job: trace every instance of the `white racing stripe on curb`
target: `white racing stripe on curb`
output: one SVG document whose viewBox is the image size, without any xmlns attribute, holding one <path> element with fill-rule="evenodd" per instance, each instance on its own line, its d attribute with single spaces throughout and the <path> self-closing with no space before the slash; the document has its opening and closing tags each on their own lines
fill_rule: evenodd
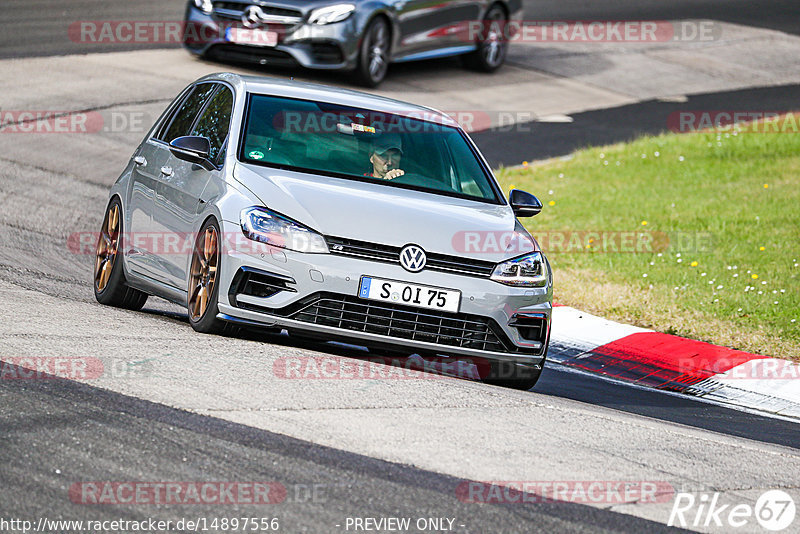
<svg viewBox="0 0 800 534">
<path fill-rule="evenodd" d="M 746 406 L 786 416 L 800 418 L 800 365 L 786 360 L 772 358 L 755 360 L 742 364 L 695 385 L 701 396 L 722 402 Z"/>
<path fill-rule="evenodd" d="M 681 392 L 736 408 L 800 419 L 800 364 L 780 359 L 752 355 L 752 359 L 687 387 Z M 567 306 L 553 307 L 553 318 L 548 359 L 566 366 L 574 366 L 582 359 L 589 360 L 594 356 L 593 351 L 608 344 L 638 333 L 646 333 L 654 331 L 611 321 Z M 629 354 L 621 354 L 635 361 L 641 356 L 632 350 Z M 686 357 L 691 359 L 693 352 L 688 343 L 698 344 L 688 340 Z M 725 359 L 725 352 L 730 350 L 721 348 L 721 362 Z M 685 355 L 673 354 L 668 356 L 676 360 Z M 630 346 L 635 349 L 635 342 L 631 341 Z M 620 377 L 605 377 L 619 380 Z"/>
<path fill-rule="evenodd" d="M 646 329 L 615 322 L 566 306 L 555 306 L 552 311 L 553 317 L 551 329 L 551 341 L 548 353 L 548 358 L 555 361 L 560 362 L 635 333 L 652 331 Z"/>
</svg>

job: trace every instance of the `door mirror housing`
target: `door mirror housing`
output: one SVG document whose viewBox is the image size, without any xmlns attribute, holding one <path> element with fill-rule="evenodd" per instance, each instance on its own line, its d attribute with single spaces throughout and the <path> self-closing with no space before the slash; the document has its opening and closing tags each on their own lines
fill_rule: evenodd
<svg viewBox="0 0 800 534">
<path fill-rule="evenodd" d="M 512 189 L 509 194 L 509 202 L 516 217 L 531 217 L 541 213 L 542 205 L 537 197 L 527 192 L 516 189 Z"/>
<path fill-rule="evenodd" d="M 213 163 L 208 159 L 210 154 L 211 149 L 210 142 L 207 138 L 198 136 L 182 136 L 171 141 L 169 145 L 170 151 L 173 155 L 179 159 L 200 165 L 209 170 L 214 167 Z"/>
</svg>

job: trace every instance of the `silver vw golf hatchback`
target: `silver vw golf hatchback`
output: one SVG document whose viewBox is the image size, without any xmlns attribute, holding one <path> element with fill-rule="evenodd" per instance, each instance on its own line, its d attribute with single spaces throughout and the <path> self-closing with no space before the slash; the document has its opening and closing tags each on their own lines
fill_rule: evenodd
<svg viewBox="0 0 800 534">
<path fill-rule="evenodd" d="M 517 218 L 536 215 L 542 208 L 535 196 L 513 189 L 506 201 L 487 163 L 464 131 L 451 119 L 435 110 L 358 92 L 296 82 L 222 73 L 201 78 L 182 91 L 153 126 L 112 188 L 96 250 L 94 290 L 99 303 L 139 310 L 151 294 L 187 306 L 190 326 L 202 333 L 219 333 L 231 325 L 284 330 L 293 335 L 344 341 L 367 347 L 450 358 L 477 358 L 511 371 L 487 376 L 489 382 L 528 389 L 534 385 L 544 364 L 549 338 L 552 300 L 552 276 L 547 259 Z"/>
</svg>

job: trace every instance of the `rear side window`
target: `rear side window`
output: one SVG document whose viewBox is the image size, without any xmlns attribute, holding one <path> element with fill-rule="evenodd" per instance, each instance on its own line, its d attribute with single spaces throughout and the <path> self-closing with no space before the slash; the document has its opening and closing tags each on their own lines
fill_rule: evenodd
<svg viewBox="0 0 800 534">
<path fill-rule="evenodd" d="M 205 108 L 195 126 L 188 135 L 199 136 L 205 137 L 210 140 L 211 149 L 209 159 L 216 162 L 228 134 L 233 104 L 233 95 L 230 89 L 223 86 L 211 99 Z"/>
<path fill-rule="evenodd" d="M 189 131 L 192 126 L 197 115 L 204 105 L 208 100 L 216 88 L 216 84 L 201 84 L 196 87 L 189 96 L 177 109 L 166 132 L 160 139 L 168 143 L 178 137 L 189 135 Z"/>
</svg>

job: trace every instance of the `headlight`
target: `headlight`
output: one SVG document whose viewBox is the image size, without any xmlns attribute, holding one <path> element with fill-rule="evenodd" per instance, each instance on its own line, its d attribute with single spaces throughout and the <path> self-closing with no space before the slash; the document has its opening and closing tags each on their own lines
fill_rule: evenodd
<svg viewBox="0 0 800 534">
<path fill-rule="evenodd" d="M 491 276 L 492 280 L 511 286 L 540 287 L 547 286 L 548 276 L 548 271 L 547 264 L 541 252 L 536 252 L 498 264 L 494 269 Z"/>
<path fill-rule="evenodd" d="M 201 10 L 204 14 L 210 14 L 213 10 L 213 5 L 211 0 L 193 0 L 194 5 Z"/>
<path fill-rule="evenodd" d="M 243 210 L 240 215 L 241 228 L 245 236 L 253 240 L 279 247 L 306 253 L 329 253 L 325 239 L 319 234 L 286 217 L 262 207 L 252 207 Z"/>
<path fill-rule="evenodd" d="M 338 4 L 316 9 L 311 12 L 308 23 L 320 25 L 328 24 L 342 21 L 348 18 L 355 9 L 355 4 Z"/>
</svg>

